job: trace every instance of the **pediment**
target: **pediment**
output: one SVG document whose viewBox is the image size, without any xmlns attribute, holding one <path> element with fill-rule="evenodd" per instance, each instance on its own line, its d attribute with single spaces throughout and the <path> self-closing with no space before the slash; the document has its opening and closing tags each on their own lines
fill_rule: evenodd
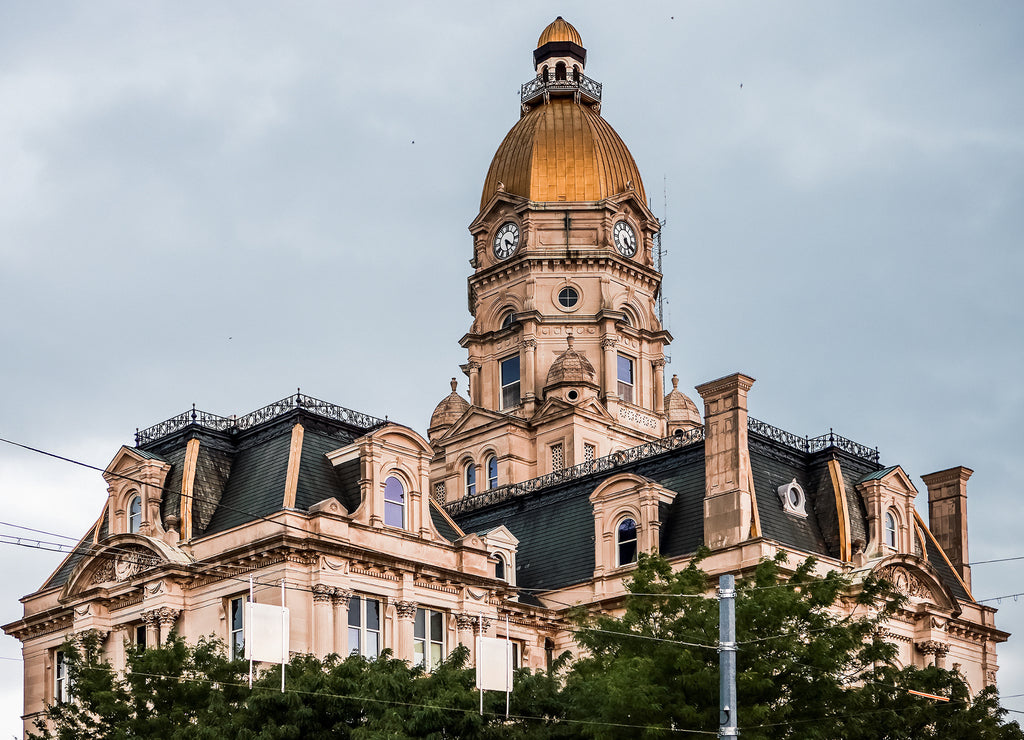
<svg viewBox="0 0 1024 740">
<path fill-rule="evenodd" d="M 505 545 L 513 549 L 518 545 L 519 541 L 506 526 L 502 524 L 481 534 L 481 539 L 488 544 L 499 545 Z"/>
<path fill-rule="evenodd" d="M 882 486 L 890 490 L 907 495 L 911 498 L 915 497 L 918 492 L 911 479 L 900 465 L 896 465 L 884 471 L 861 481 L 861 485 L 874 481 L 878 481 Z"/>
<path fill-rule="evenodd" d="M 115 588 L 132 580 L 145 571 L 168 564 L 188 564 L 193 561 L 183 552 L 161 541 L 137 534 L 123 534 L 106 539 L 95 551 L 85 556 L 74 569 L 58 599 L 63 601 L 92 588 Z"/>
<path fill-rule="evenodd" d="M 111 461 L 104 470 L 105 477 L 110 476 L 116 477 L 120 475 L 124 475 L 136 470 L 147 462 L 155 463 L 159 466 L 170 466 L 165 461 L 148 456 L 143 456 L 137 449 L 122 445 Z"/>
<path fill-rule="evenodd" d="M 960 611 L 959 603 L 947 586 L 943 583 L 937 571 L 925 561 L 915 556 L 903 554 L 883 559 L 871 569 L 874 574 L 892 583 L 896 591 L 907 598 L 908 602 L 928 602 L 946 610 Z"/>
<path fill-rule="evenodd" d="M 540 407 L 531 419 L 532 424 L 537 425 L 551 419 L 562 417 L 579 412 L 593 414 L 610 423 L 614 422 L 613 417 L 608 413 L 606 408 L 595 398 L 586 399 L 577 404 L 571 404 L 559 398 L 548 398 Z"/>
<path fill-rule="evenodd" d="M 448 431 L 439 438 L 438 443 L 442 445 L 447 441 L 469 431 L 474 431 L 481 427 L 498 423 L 525 424 L 525 421 L 519 418 L 475 406 L 470 406 Z"/>
<path fill-rule="evenodd" d="M 515 211 L 519 210 L 522 206 L 528 203 L 528 199 L 522 196 L 516 195 L 503 190 L 496 190 L 470 225 L 468 230 L 472 233 L 485 229 L 494 216 L 495 212 L 505 209 Z"/>
<path fill-rule="evenodd" d="M 657 218 L 643 201 L 640 197 L 638 191 L 633 190 L 626 190 L 620 193 L 605 199 L 604 203 L 609 206 L 618 210 L 625 206 L 629 206 L 639 215 L 656 224 L 658 223 Z"/>
</svg>

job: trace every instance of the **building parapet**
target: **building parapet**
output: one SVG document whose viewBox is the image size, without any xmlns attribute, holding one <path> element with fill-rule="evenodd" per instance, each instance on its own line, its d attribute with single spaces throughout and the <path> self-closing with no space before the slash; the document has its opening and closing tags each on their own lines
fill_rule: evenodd
<svg viewBox="0 0 1024 740">
<path fill-rule="evenodd" d="M 812 438 L 808 437 L 801 437 L 748 416 L 748 431 L 770 440 L 800 451 L 811 453 L 819 452 L 830 447 L 834 447 L 862 459 L 879 464 L 880 454 L 877 448 L 871 448 L 836 434 L 831 428 L 829 433 Z"/>
<path fill-rule="evenodd" d="M 292 395 L 245 415 L 225 417 L 196 409 L 194 403 L 192 409 L 143 430 L 136 430 L 135 441 L 136 446 L 148 444 L 195 425 L 211 430 L 232 433 L 247 430 L 296 410 L 301 409 L 321 417 L 344 423 L 358 429 L 369 430 L 385 424 L 386 420 L 381 419 L 296 392 Z"/>
<path fill-rule="evenodd" d="M 504 485 L 462 498 L 444 506 L 449 515 L 458 515 L 552 486 L 582 478 L 595 473 L 608 472 L 627 464 L 704 441 L 704 427 L 700 426 L 686 431 L 681 430 L 668 437 L 658 439 L 590 461 L 517 483 Z"/>
</svg>

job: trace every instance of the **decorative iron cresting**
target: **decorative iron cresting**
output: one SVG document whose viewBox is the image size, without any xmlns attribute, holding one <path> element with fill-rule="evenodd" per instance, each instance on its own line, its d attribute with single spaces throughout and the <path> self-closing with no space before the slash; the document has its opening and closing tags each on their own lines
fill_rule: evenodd
<svg viewBox="0 0 1024 740">
<path fill-rule="evenodd" d="M 521 88 L 521 103 L 527 104 L 549 93 L 579 92 L 591 102 L 601 102 L 603 84 L 581 74 L 577 79 L 545 79 L 541 77 L 535 77 L 523 84 Z"/>
<path fill-rule="evenodd" d="M 791 448 L 810 453 L 818 452 L 833 447 L 878 465 L 880 458 L 880 454 L 877 448 L 871 448 L 836 434 L 830 429 L 829 433 L 812 438 L 799 436 L 778 428 L 752 417 L 748 417 L 748 431 Z"/>
<path fill-rule="evenodd" d="M 136 432 L 135 441 L 136 446 L 150 443 L 193 425 L 216 431 L 243 431 L 284 415 L 295 409 L 300 408 L 324 418 L 342 422 L 361 429 L 368 430 L 386 424 L 385 420 L 333 404 L 298 392 L 243 416 L 225 417 L 195 409 L 194 404 L 192 409 L 146 429 Z"/>
<path fill-rule="evenodd" d="M 532 479 L 487 490 L 448 504 L 444 508 L 451 514 L 460 514 L 481 508 L 551 486 L 581 478 L 595 473 L 611 471 L 626 464 L 641 460 L 672 450 L 686 447 L 704 440 L 704 427 L 697 427 L 689 430 L 678 432 L 668 437 L 656 440 Z"/>
</svg>

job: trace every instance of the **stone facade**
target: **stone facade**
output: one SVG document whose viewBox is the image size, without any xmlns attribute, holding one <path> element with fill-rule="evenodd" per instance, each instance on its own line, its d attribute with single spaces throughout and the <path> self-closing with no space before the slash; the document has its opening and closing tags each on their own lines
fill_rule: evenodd
<svg viewBox="0 0 1024 740">
<path fill-rule="evenodd" d="M 134 445 L 121 447 L 104 473 L 109 499 L 74 552 L 24 604 L 24 618 L 3 627 L 24 644 L 26 726 L 59 696 L 59 649 L 67 637 L 90 630 L 100 633 L 113 666 L 123 667 L 126 642 L 158 643 L 174 630 L 190 639 L 213 634 L 235 650 L 252 578 L 256 601 L 279 605 L 284 581 L 293 653 L 373 655 L 387 647 L 406 660 L 430 660 L 431 643 L 445 652 L 481 633 L 512 638 L 522 665 L 539 669 L 564 649 L 576 648 L 564 619 L 571 604 L 619 610 L 638 552 L 660 552 L 681 568 L 702 544 L 713 550 L 703 565 L 711 574 L 748 572 L 761 560 L 785 551 L 792 565 L 814 554 L 820 571 L 839 570 L 856 579 L 884 573 L 909 599 L 887 630 L 904 665 L 933 663 L 962 671 L 974 691 L 996 681 L 996 645 L 1009 637 L 994 626 L 994 611 L 971 596 L 967 548 L 966 483 L 972 471 L 961 466 L 926 476 L 932 532 L 912 506 L 917 490 L 901 466 L 882 467 L 876 452 L 833 434 L 813 439 L 797 437 L 748 416 L 748 397 L 755 380 L 739 372 L 698 386 L 705 414 L 677 388 L 664 392 L 665 351 L 672 338 L 660 323 L 656 302 L 662 286 L 654 251 L 660 223 L 647 207 L 640 175 L 626 146 L 600 117 L 600 85 L 582 75 L 587 55 L 576 29 L 560 18 L 545 30 L 534 56 L 536 77 L 524 86 L 521 117 L 495 154 L 471 231 L 470 329 L 462 338 L 469 393 L 460 396 L 456 379 L 430 419 L 427 440 L 411 429 L 298 394 L 242 417 L 221 417 L 192 410 L 139 434 Z"/>
</svg>

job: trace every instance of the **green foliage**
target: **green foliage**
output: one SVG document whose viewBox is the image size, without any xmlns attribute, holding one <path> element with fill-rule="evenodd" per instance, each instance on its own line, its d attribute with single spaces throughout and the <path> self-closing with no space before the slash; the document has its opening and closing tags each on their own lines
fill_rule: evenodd
<svg viewBox="0 0 1024 740">
<path fill-rule="evenodd" d="M 65 644 L 73 701 L 51 706 L 32 740 L 163 738 L 270 740 L 345 738 L 658 738 L 670 735 L 669 728 L 718 734 L 718 601 L 706 596 L 711 583 L 698 558 L 675 573 L 664 558 L 641 556 L 620 617 L 576 614 L 579 660 L 563 653 L 547 671 L 517 670 L 508 720 L 503 693 L 486 693 L 482 717 L 467 649 L 459 646 L 430 675 L 385 651 L 378 659 L 297 656 L 286 667 L 286 693 L 280 693 L 280 666 L 261 673 L 249 689 L 247 662 L 226 660 L 223 643 L 203 639 L 192 647 L 176 636 L 152 650 L 129 649 L 123 675 L 105 663 L 95 635 Z M 1007 723 L 994 688 L 972 697 L 958 673 L 934 668 L 900 670 L 893 666 L 894 648 L 881 637 L 881 627 L 901 604 L 884 582 L 869 579 L 855 587 L 841 574 L 814 575 L 814 560 L 804 561 L 784 580 L 781 558 L 764 562 L 737 584 L 738 718 L 743 739 L 924 740 L 953 737 L 968 740 L 1024 740 L 1017 722 Z M 908 693 L 909 689 L 950 698 L 946 703 Z M 842 616 L 835 608 L 842 603 L 851 616 Z"/>
</svg>

